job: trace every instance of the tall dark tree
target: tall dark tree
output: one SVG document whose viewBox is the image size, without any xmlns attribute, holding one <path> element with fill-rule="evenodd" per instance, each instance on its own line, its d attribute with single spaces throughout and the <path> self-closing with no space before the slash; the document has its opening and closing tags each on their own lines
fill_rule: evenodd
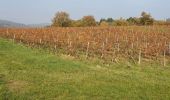
<svg viewBox="0 0 170 100">
<path fill-rule="evenodd" d="M 52 21 L 52 26 L 59 27 L 69 27 L 71 23 L 71 19 L 69 18 L 69 14 L 65 12 L 60 12 L 56 13 L 56 14 Z"/>
<path fill-rule="evenodd" d="M 143 25 L 153 25 L 154 21 L 154 20 L 151 15 L 145 12 L 142 12 L 141 15 L 140 20 L 140 24 Z"/>
<path fill-rule="evenodd" d="M 108 23 L 112 23 L 114 21 L 113 18 L 107 18 L 107 20 L 106 20 Z"/>
<path fill-rule="evenodd" d="M 102 20 L 101 18 L 99 24 L 103 22 L 106 22 L 106 19 L 102 18 Z"/>
</svg>

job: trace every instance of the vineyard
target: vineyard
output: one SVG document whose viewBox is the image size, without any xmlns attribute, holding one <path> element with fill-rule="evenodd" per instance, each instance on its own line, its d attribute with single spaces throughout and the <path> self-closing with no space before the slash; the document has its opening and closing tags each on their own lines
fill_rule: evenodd
<svg viewBox="0 0 170 100">
<path fill-rule="evenodd" d="M 106 61 L 109 61 L 116 62 L 121 58 L 125 58 L 132 59 L 135 63 L 139 63 L 140 65 L 142 57 L 143 58 L 148 59 L 155 59 L 160 60 L 158 59 L 163 59 L 163 64 L 166 65 L 166 61 L 170 56 L 170 27 L 168 26 L 129 26 L 125 27 L 121 26 L 123 27 L 111 27 L 103 28 L 99 27 L 77 28 L 20 28 L 22 29 L 16 28 L 1 28 L 0 31 L 0 37 L 9 38 L 7 39 L 12 39 L 15 41 L 24 43 L 34 47 L 43 47 L 48 48 L 56 53 L 59 49 L 63 51 L 63 53 L 77 57 L 78 57 L 83 54 L 86 59 L 87 59 L 91 57 L 97 57 Z"/>
</svg>

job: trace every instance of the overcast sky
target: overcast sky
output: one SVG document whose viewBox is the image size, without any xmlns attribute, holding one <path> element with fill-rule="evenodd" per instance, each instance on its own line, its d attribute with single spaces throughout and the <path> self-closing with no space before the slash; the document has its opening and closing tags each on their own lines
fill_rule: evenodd
<svg viewBox="0 0 170 100">
<path fill-rule="evenodd" d="M 94 15 L 96 19 L 111 17 L 116 19 L 117 18 L 124 17 L 122 18 L 127 18 L 131 16 L 139 16 L 142 11 L 150 12 L 152 16 L 157 19 L 165 19 L 170 17 L 170 0 L 0 0 L 0 19 L 10 20 L 13 21 L 27 24 L 46 23 L 50 23 L 55 13 L 59 11 L 65 11 L 69 13 L 71 18 L 74 19 L 78 19 L 85 15 Z"/>
</svg>

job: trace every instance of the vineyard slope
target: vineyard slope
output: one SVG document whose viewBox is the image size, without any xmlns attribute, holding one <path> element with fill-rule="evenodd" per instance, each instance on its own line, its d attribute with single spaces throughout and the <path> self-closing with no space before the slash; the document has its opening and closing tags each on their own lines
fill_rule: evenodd
<svg viewBox="0 0 170 100">
<path fill-rule="evenodd" d="M 17 44 L 5 39 L 0 39 L 0 100 L 26 100 L 28 99 L 33 100 L 44 99 L 48 100 L 55 99 L 60 100 L 58 99 L 67 100 L 67 99 L 78 100 L 84 99 L 91 100 L 101 100 L 106 99 L 111 100 L 115 99 L 120 100 L 124 99 L 129 100 L 136 100 L 140 99 L 149 100 L 170 100 L 170 77 L 170 71 L 169 67 L 163 68 L 165 67 L 135 66 L 136 65 L 129 67 L 124 64 L 116 64 L 112 66 L 104 66 L 95 64 L 87 63 L 73 59 L 69 59 L 51 54 L 43 50 L 32 49 L 21 44 Z"/>
</svg>

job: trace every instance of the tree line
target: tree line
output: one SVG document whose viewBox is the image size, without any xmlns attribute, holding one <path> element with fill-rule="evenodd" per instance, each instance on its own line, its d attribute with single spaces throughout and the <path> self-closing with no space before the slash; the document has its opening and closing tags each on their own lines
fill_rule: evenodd
<svg viewBox="0 0 170 100">
<path fill-rule="evenodd" d="M 50 26 L 55 27 L 90 27 L 99 26 L 103 27 L 114 26 L 122 26 L 139 25 L 170 25 L 170 19 L 168 19 L 165 21 L 155 20 L 151 15 L 151 14 L 144 12 L 142 12 L 140 17 L 132 17 L 125 19 L 122 18 L 118 19 L 109 18 L 105 19 L 103 18 L 99 20 L 101 21 L 95 21 L 97 20 L 93 17 L 95 16 L 90 15 L 86 16 L 82 16 L 84 17 L 78 20 L 75 20 L 71 19 L 68 13 L 66 12 L 58 12 L 54 15 L 56 16 L 52 19 L 52 25 Z"/>
</svg>

